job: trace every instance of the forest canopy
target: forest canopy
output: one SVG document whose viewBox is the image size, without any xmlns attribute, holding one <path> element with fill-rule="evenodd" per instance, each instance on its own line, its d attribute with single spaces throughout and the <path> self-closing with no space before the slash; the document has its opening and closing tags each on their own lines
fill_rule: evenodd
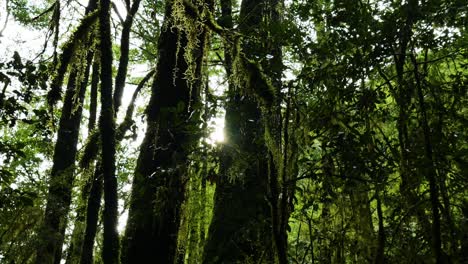
<svg viewBox="0 0 468 264">
<path fill-rule="evenodd" d="M 468 4 L 462 0 L 238 0 L 34 0 L 4 0 L 0 1 L 0 197 L 0 263 L 72 264 L 193 263 L 373 263 L 468 263 Z"/>
</svg>

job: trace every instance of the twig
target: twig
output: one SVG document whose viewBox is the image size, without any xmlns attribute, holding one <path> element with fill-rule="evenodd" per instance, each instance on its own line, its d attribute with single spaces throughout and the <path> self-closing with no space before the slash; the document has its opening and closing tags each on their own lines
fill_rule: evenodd
<svg viewBox="0 0 468 264">
<path fill-rule="evenodd" d="M 50 12 L 55 8 L 56 2 L 53 4 L 47 9 L 35 17 L 30 20 L 30 22 L 36 21 L 37 20 L 46 14 Z M 8 3 L 9 0 L 7 0 Z"/>
<path fill-rule="evenodd" d="M 120 14 L 117 8 L 117 7 L 114 2 L 111 2 L 111 4 L 112 8 L 117 15 L 122 25 L 123 24 L 125 23 L 124 20 Z"/>
<path fill-rule="evenodd" d="M 6 6 L 5 4 L 6 12 L 6 16 L 4 24 L 1 30 L 0 31 L 0 37 L 4 36 L 3 35 L 3 33 L 7 26 L 9 18 L 10 12 L 8 5 L 9 4 L 9 0 L 6 0 Z"/>
</svg>

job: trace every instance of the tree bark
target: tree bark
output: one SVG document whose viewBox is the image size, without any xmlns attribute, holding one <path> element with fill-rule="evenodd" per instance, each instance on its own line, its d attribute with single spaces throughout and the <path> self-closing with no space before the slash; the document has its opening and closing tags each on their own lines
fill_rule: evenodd
<svg viewBox="0 0 468 264">
<path fill-rule="evenodd" d="M 268 263 L 268 257 L 273 255 L 271 214 L 266 195 L 268 191 L 268 172 L 267 151 L 263 141 L 263 131 L 257 128 L 262 127 L 260 120 L 261 114 L 255 101 L 250 98 L 238 96 L 231 96 L 226 109 L 226 117 L 225 138 L 229 145 L 224 146 L 222 161 L 222 170 L 217 183 L 215 194 L 213 216 L 205 246 L 204 263 Z"/>
<path fill-rule="evenodd" d="M 74 69 L 70 71 L 59 127 L 56 145 L 55 146 L 47 199 L 44 221 L 38 232 L 40 241 L 36 250 L 36 263 L 44 264 L 53 263 L 55 264 L 60 263 L 62 255 L 62 248 L 68 213 L 70 207 L 74 175 L 74 164 L 76 156 L 78 139 L 83 107 L 84 98 L 89 75 L 89 58 L 93 53 L 89 53 L 83 63 L 81 70 L 83 73 L 83 79 L 77 80 L 78 73 L 79 69 Z M 76 43 L 78 39 L 83 39 L 87 40 L 90 26 L 95 22 L 95 17 L 91 16 L 87 16 L 82 20 L 80 25 L 65 47 L 61 55 L 60 64 L 56 71 L 56 75 L 52 81 L 50 94 L 56 93 L 49 102 L 53 104 L 60 94 L 61 86 L 70 61 L 78 47 Z M 85 13 L 88 14 L 96 8 L 96 0 L 89 0 Z"/>
<path fill-rule="evenodd" d="M 100 162 L 97 163 L 96 168 L 94 173 L 90 191 L 87 201 L 86 218 L 86 224 L 81 252 L 80 260 L 80 264 L 93 264 L 93 257 L 94 243 L 97 230 L 99 216 L 99 212 L 101 207 L 101 201 L 103 186 L 103 181 L 102 168 Z"/>
<path fill-rule="evenodd" d="M 201 65 L 204 54 L 206 30 L 196 32 L 199 45 L 194 54 L 185 54 L 188 32 L 173 27 L 172 10 L 174 1 L 168 1 L 166 5 L 165 20 L 159 39 L 159 59 L 156 73 L 152 87 L 150 102 L 146 111 L 148 125 L 145 137 L 141 146 L 133 181 L 128 221 L 124 239 L 122 263 L 143 263 L 150 259 L 155 263 L 174 263 L 177 246 L 177 237 L 180 221 L 181 205 L 184 199 L 188 156 L 198 140 L 198 118 L 200 109 L 199 94 L 199 88 L 200 84 L 198 80 L 201 75 Z M 196 82 L 192 83 L 185 78 L 184 74 L 189 67 L 184 55 L 193 56 Z M 211 1 L 200 1 L 207 4 L 212 5 Z"/>
<path fill-rule="evenodd" d="M 81 252 L 81 247 L 84 231 L 86 204 L 87 197 L 89 192 L 90 184 L 88 183 L 82 187 L 82 192 L 78 202 L 78 205 L 76 211 L 76 219 L 74 223 L 74 227 L 68 251 L 67 259 L 65 264 L 77 263 L 79 259 Z M 94 52 L 89 52 L 87 56 L 86 63 L 85 75 L 83 80 L 81 84 L 81 88 L 85 91 L 88 84 L 89 75 L 92 62 L 94 56 Z M 92 39 L 88 43 L 92 44 Z"/>
<path fill-rule="evenodd" d="M 214 205 L 213 218 L 210 226 L 203 259 L 203 263 L 269 263 L 275 260 L 275 251 L 273 243 L 271 208 L 268 199 L 268 195 L 270 190 L 268 176 L 269 171 L 268 160 L 268 151 L 265 145 L 262 112 L 256 99 L 246 91 L 251 91 L 256 87 L 241 87 L 241 91 L 231 83 L 228 92 L 229 100 L 226 107 L 226 121 L 225 134 L 226 142 L 223 148 L 221 163 L 221 174 L 217 182 Z M 266 2 L 244 0 L 241 6 L 240 23 L 239 27 L 242 34 L 248 35 L 261 23 L 264 13 L 263 7 Z M 223 14 L 222 20 L 225 26 L 229 27 L 233 25 L 230 5 L 230 1 L 225 1 L 221 3 Z M 226 70 L 229 75 L 232 71 L 231 59 L 235 56 L 226 48 L 225 55 Z M 242 44 L 242 49 L 248 53 L 252 51 L 258 52 L 259 46 Z"/>
<path fill-rule="evenodd" d="M 386 238 L 384 226 L 384 221 L 382 208 L 382 204 L 380 195 L 380 191 L 378 188 L 376 191 L 377 208 L 378 222 L 378 243 L 376 251 L 375 259 L 374 260 L 374 264 L 385 264 L 385 248 Z"/>
<path fill-rule="evenodd" d="M 131 7 L 128 11 L 124 22 L 122 26 L 120 49 L 119 68 L 118 66 L 117 75 L 115 80 L 114 103 L 114 107 L 115 113 L 117 116 L 119 108 L 121 104 L 121 99 L 123 92 L 124 87 L 128 68 L 130 39 L 130 34 L 134 19 L 134 17 L 138 11 L 141 0 L 134 0 Z"/>
<path fill-rule="evenodd" d="M 37 250 L 37 254 L 36 263 L 60 263 L 68 212 L 70 207 L 74 175 L 74 164 L 77 151 L 77 146 L 85 92 L 87 83 L 87 73 L 77 89 L 77 69 L 70 74 L 60 121 L 57 140 L 54 152 L 53 165 L 50 180 L 44 222 L 39 233 L 40 238 L 42 241 Z M 85 71 L 89 71 L 89 67 L 85 66 Z"/>
<path fill-rule="evenodd" d="M 94 129 L 96 124 L 97 110 L 97 101 L 99 81 L 99 63 L 97 59 L 95 59 L 93 63 L 92 70 L 91 86 L 90 97 L 89 122 L 88 120 L 88 130 L 90 134 Z"/>
<path fill-rule="evenodd" d="M 100 38 L 101 66 L 100 78 L 101 80 L 101 112 L 99 124 L 102 146 L 102 167 L 104 182 L 104 210 L 103 214 L 104 234 L 102 257 L 105 264 L 113 264 L 119 262 L 119 238 L 117 230 L 118 212 L 117 181 L 115 173 L 115 155 L 116 151 L 115 138 L 115 126 L 112 87 L 112 63 L 113 59 L 110 26 L 110 0 L 100 0 L 99 26 Z"/>
</svg>

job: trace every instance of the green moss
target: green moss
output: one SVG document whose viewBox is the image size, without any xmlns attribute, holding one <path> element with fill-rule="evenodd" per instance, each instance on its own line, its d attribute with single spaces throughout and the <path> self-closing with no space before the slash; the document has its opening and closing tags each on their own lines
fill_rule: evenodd
<svg viewBox="0 0 468 264">
<path fill-rule="evenodd" d="M 248 86 L 251 90 L 265 106 L 271 106 L 276 99 L 276 89 L 272 84 L 270 80 L 264 73 L 262 68 L 260 64 L 243 56 L 245 67 L 245 71 L 249 72 L 249 84 Z"/>
<path fill-rule="evenodd" d="M 80 94 L 80 89 L 82 89 L 82 83 L 85 81 L 86 71 L 88 67 L 88 63 L 87 58 L 90 51 L 91 50 L 84 48 L 88 45 L 81 45 L 80 43 L 80 47 L 75 53 L 75 55 L 72 60 L 72 69 L 75 69 L 77 72 L 75 83 L 75 92 L 73 96 L 73 102 L 72 115 L 78 110 L 81 105 L 79 98 Z M 88 39 L 86 42 L 87 43 L 91 42 Z"/>
<path fill-rule="evenodd" d="M 255 97 L 264 106 L 268 108 L 272 106 L 276 99 L 276 89 L 272 84 L 270 79 L 265 74 L 260 64 L 257 62 L 247 58 L 241 49 L 242 37 L 236 37 L 232 46 L 233 52 L 233 75 L 231 79 L 234 85 L 245 95 Z"/>
<path fill-rule="evenodd" d="M 66 73 L 69 65 L 83 40 L 86 39 L 87 34 L 92 26 L 96 21 L 98 12 L 96 11 L 89 14 L 81 20 L 81 24 L 77 28 L 68 41 L 63 45 L 62 52 L 58 65 L 56 67 L 56 72 L 52 80 L 51 89 L 48 94 L 48 102 L 50 106 L 54 105 L 60 100 L 61 96 L 61 87 Z"/>
<path fill-rule="evenodd" d="M 83 154 L 81 158 L 79 163 L 81 168 L 88 168 L 97 155 L 99 151 L 100 139 L 100 133 L 96 130 L 92 132 L 90 136 L 89 136 L 84 148 Z"/>
<path fill-rule="evenodd" d="M 201 20 L 199 10 L 203 10 L 203 1 L 197 1 L 193 2 L 185 0 L 174 0 L 172 4 L 172 13 L 171 20 L 172 28 L 178 30 L 180 33 L 177 43 L 176 61 L 178 61 L 178 57 L 180 52 L 182 36 L 186 38 L 187 44 L 185 42 L 183 56 L 188 66 L 183 74 L 188 83 L 190 90 L 190 97 L 191 95 L 193 86 L 198 80 L 196 72 L 197 70 L 197 60 L 200 55 L 200 40 L 199 36 L 204 30 L 204 25 Z M 176 64 L 173 78 L 174 82 L 178 73 L 178 68 Z"/>
</svg>

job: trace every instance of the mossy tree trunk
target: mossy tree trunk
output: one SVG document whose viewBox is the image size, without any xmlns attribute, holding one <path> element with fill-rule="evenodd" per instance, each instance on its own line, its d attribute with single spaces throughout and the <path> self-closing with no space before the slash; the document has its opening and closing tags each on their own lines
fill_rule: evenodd
<svg viewBox="0 0 468 264">
<path fill-rule="evenodd" d="M 100 3 L 99 23 L 101 62 L 100 81 L 101 79 L 101 113 L 99 123 L 99 127 L 101 135 L 102 149 L 102 168 L 104 183 L 104 208 L 103 217 L 104 235 L 102 255 L 103 262 L 107 264 L 119 263 L 119 238 L 117 230 L 118 212 L 117 181 L 116 175 L 115 160 L 116 147 L 115 142 L 115 126 L 113 100 L 112 85 L 112 63 L 113 59 L 110 26 L 110 0 L 101 0 Z"/>
<path fill-rule="evenodd" d="M 59 126 L 57 141 L 55 146 L 53 162 L 53 166 L 51 172 L 44 222 L 39 232 L 39 236 L 40 242 L 37 249 L 37 254 L 36 263 L 60 263 L 62 255 L 62 248 L 67 220 L 67 216 L 70 208 L 74 175 L 76 153 L 83 107 L 83 103 L 89 74 L 89 64 L 90 59 L 85 59 L 79 69 L 74 69 L 69 75 Z M 81 80 L 76 77 L 83 76 Z M 92 53 L 87 56 L 92 58 Z M 78 73 L 81 71 L 82 75 Z"/>
<path fill-rule="evenodd" d="M 273 166 L 269 166 L 269 156 L 264 137 L 264 123 L 262 117 L 262 112 L 257 99 L 250 91 L 254 91 L 257 87 L 237 87 L 231 83 L 228 93 L 229 98 L 226 108 L 225 143 L 221 160 L 221 171 L 216 188 L 214 205 L 213 218 L 210 226 L 203 259 L 203 263 L 270 263 L 275 261 L 276 251 L 273 240 L 272 218 L 269 197 L 269 169 L 276 170 Z M 241 33 L 245 35 L 254 34 L 256 29 L 261 25 L 265 14 L 265 7 L 270 1 L 257 1 L 243 0 L 239 21 L 243 21 L 239 26 Z M 242 50 L 247 54 L 259 54 L 263 44 L 258 40 L 254 40 L 242 45 Z M 222 5 L 224 26 L 229 27 L 233 26 L 230 10 L 231 1 L 222 1 Z M 239 54 L 231 54 L 228 49 L 225 56 L 228 75 L 232 72 L 231 59 Z"/>
<path fill-rule="evenodd" d="M 97 230 L 99 216 L 99 212 L 101 207 L 101 201 L 103 186 L 103 181 L 102 168 L 100 162 L 97 163 L 92 179 L 91 188 L 89 192 L 89 196 L 87 197 L 86 220 L 83 241 L 81 247 L 80 264 L 93 264 L 93 257 L 94 243 Z"/>
<path fill-rule="evenodd" d="M 38 232 L 39 240 L 36 250 L 36 263 L 41 264 L 59 264 L 62 257 L 62 249 L 67 219 L 70 207 L 74 177 L 74 170 L 77 147 L 85 93 L 89 74 L 89 62 L 92 57 L 91 52 L 78 59 L 82 64 L 70 70 L 67 87 L 65 94 L 53 159 L 53 164 L 50 177 L 44 220 Z M 51 90 L 48 95 L 56 93 L 60 94 L 62 80 L 68 69 L 69 61 L 76 53 L 75 49 L 81 48 L 80 46 L 68 44 L 61 55 L 62 59 L 60 65 L 57 69 L 56 76 L 51 86 Z M 71 38 L 70 43 L 77 41 L 75 38 L 83 38 L 87 43 L 89 30 L 94 20 L 87 18 L 83 19 L 76 33 Z M 90 0 L 86 9 L 86 14 L 88 14 L 96 8 L 96 0 Z M 52 103 L 59 98 L 55 95 L 55 99 L 48 101 Z"/>
<path fill-rule="evenodd" d="M 153 263 L 173 263 L 176 255 L 178 231 L 180 222 L 181 206 L 184 199 L 188 156 L 199 139 L 198 126 L 199 113 L 201 109 L 199 98 L 199 91 L 201 71 L 201 66 L 204 54 L 206 33 L 204 27 L 193 28 L 197 32 L 189 32 L 191 29 L 177 27 L 174 16 L 173 3 L 181 3 L 175 0 L 166 2 L 165 21 L 159 40 L 159 59 L 154 79 L 150 101 L 146 112 L 148 124 L 146 134 L 140 149 L 140 153 L 134 175 L 128 220 L 124 240 L 122 256 L 122 263 L 144 263 L 151 259 Z M 193 41 L 198 42 L 197 47 L 190 54 L 186 54 L 188 45 L 194 45 Z M 201 1 L 197 3 L 212 5 L 212 1 Z M 186 22 L 195 23 L 191 18 L 186 17 Z M 194 76 L 185 76 L 189 69 Z M 195 39 L 191 38 L 190 34 L 195 34 Z M 188 65 L 187 58 L 191 59 Z"/>
<path fill-rule="evenodd" d="M 76 89 L 76 71 L 69 79 L 60 121 L 57 141 L 54 153 L 54 163 L 52 169 L 46 206 L 44 223 L 39 232 L 41 242 L 38 246 L 36 263 L 60 263 L 65 228 L 71 201 L 71 195 L 74 177 L 74 165 L 77 149 L 78 136 L 82 110 L 82 104 L 84 96 L 84 91 L 80 91 L 78 95 L 80 105 L 77 111 L 73 111 L 75 94 L 81 89 Z"/>
<path fill-rule="evenodd" d="M 85 186 L 83 186 L 80 204 L 77 210 L 77 221 L 74 229 L 67 259 L 67 264 L 78 263 L 93 263 L 93 257 L 94 241 L 96 234 L 99 216 L 98 216 L 100 208 L 103 184 L 102 183 L 103 179 L 102 162 L 99 160 L 95 169 L 90 178 Z M 128 11 L 123 26 L 120 47 L 120 56 L 115 85 L 115 90 L 113 94 L 114 108 L 115 115 L 117 115 L 121 102 L 121 98 L 125 83 L 127 73 L 129 58 L 130 32 L 133 22 L 141 1 L 135 0 L 131 5 L 127 7 Z M 89 134 L 92 135 L 95 126 L 97 106 L 97 93 L 100 75 L 99 69 L 100 65 L 99 58 L 96 57 L 93 66 L 90 100 L 90 114 L 88 126 Z"/>
<path fill-rule="evenodd" d="M 88 181 L 88 187 L 85 198 L 86 204 L 85 221 L 84 230 L 82 234 L 82 242 L 79 246 L 79 263 L 84 264 L 91 264 L 93 261 L 93 257 L 94 241 L 97 229 L 99 215 L 99 211 L 101 206 L 101 202 L 103 183 L 101 165 L 99 161 L 96 165 L 93 173 Z M 95 128 L 97 113 L 97 101 L 99 84 L 100 66 L 99 58 L 96 55 L 93 64 L 90 97 L 90 104 L 88 125 L 88 129 L 90 136 Z"/>
<path fill-rule="evenodd" d="M 74 223 L 74 226 L 68 251 L 66 263 L 67 264 L 77 263 L 79 261 L 79 257 L 81 253 L 81 247 L 83 240 L 84 228 L 85 230 L 86 207 L 87 199 L 89 192 L 91 182 L 87 181 L 85 185 L 82 187 L 82 191 L 78 201 L 78 205 L 76 211 L 76 215 Z M 94 52 L 89 52 L 87 56 L 86 63 L 86 68 L 84 80 L 83 80 L 81 89 L 85 90 L 88 82 L 90 70 L 94 55 Z M 92 46 L 92 37 L 89 42 Z M 86 172 L 82 174 L 87 175 Z"/>
<path fill-rule="evenodd" d="M 222 161 L 222 170 L 217 183 L 214 204 L 213 218 L 210 226 L 204 254 L 204 263 L 267 263 L 272 253 L 273 246 L 272 242 L 271 217 L 270 208 L 266 195 L 268 191 L 268 174 L 267 151 L 263 141 L 263 132 L 257 128 L 262 127 L 260 120 L 261 114 L 255 101 L 251 98 L 238 95 L 231 96 L 226 111 L 225 139 L 229 143 L 224 146 Z"/>
<path fill-rule="evenodd" d="M 386 263 L 385 254 L 386 236 L 384 226 L 384 220 L 382 207 L 381 194 L 380 195 L 381 191 L 378 186 L 375 194 L 376 198 L 377 205 L 378 225 L 378 242 L 376 250 L 376 252 L 374 260 L 374 264 L 380 264 L 378 263 L 384 264 Z"/>
</svg>

